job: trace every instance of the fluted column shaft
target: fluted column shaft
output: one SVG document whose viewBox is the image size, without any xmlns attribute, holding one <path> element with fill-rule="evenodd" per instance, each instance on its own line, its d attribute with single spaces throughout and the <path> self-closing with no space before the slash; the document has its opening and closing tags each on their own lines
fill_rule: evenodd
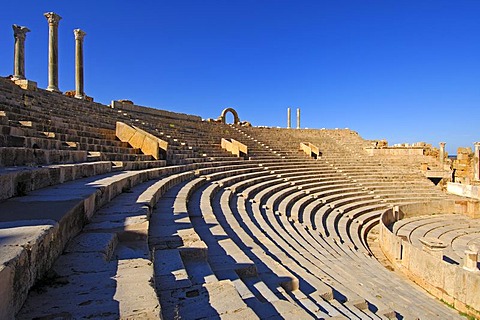
<svg viewBox="0 0 480 320">
<path fill-rule="evenodd" d="M 76 89 L 75 98 L 85 99 L 84 86 L 84 74 L 83 51 L 83 41 L 86 34 L 85 32 L 79 29 L 74 29 L 75 41 L 75 91 Z"/>
<path fill-rule="evenodd" d="M 21 80 L 25 79 L 25 45 L 26 33 L 31 31 L 27 27 L 15 25 L 12 26 L 14 33 L 15 44 L 14 49 L 14 61 L 13 80 Z"/>
<path fill-rule="evenodd" d="M 58 83 L 58 26 L 61 19 L 59 15 L 53 12 L 49 12 L 44 14 L 48 21 L 49 29 L 49 44 L 48 67 L 48 86 L 46 90 L 50 91 L 59 92 Z"/>
</svg>

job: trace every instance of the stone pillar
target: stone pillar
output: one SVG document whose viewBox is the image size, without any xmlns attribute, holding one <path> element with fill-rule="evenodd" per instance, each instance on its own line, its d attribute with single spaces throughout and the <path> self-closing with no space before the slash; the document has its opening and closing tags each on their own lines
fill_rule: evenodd
<svg viewBox="0 0 480 320">
<path fill-rule="evenodd" d="M 49 45 L 48 68 L 48 86 L 46 90 L 54 92 L 60 92 L 58 85 L 58 27 L 61 17 L 53 12 L 49 12 L 44 14 L 48 21 L 49 29 Z"/>
<path fill-rule="evenodd" d="M 27 27 L 21 26 L 15 24 L 11 26 L 13 27 L 15 43 L 14 50 L 14 61 L 13 80 L 21 80 L 25 79 L 25 45 L 26 33 L 31 31 Z"/>
<path fill-rule="evenodd" d="M 75 94 L 75 98 L 84 99 L 85 97 L 84 88 L 83 55 L 83 43 L 84 37 L 86 33 L 80 29 L 74 29 L 75 41 L 75 87 L 76 91 Z"/>
<path fill-rule="evenodd" d="M 476 181 L 480 181 L 480 142 L 475 142 L 474 145 L 474 160 L 473 158 L 474 164 L 474 180 Z"/>
<path fill-rule="evenodd" d="M 300 129 L 300 108 L 297 108 L 297 129 Z"/>
<path fill-rule="evenodd" d="M 289 108 L 291 107 L 287 108 L 287 129 L 290 129 L 291 127 L 291 108 Z"/>
<path fill-rule="evenodd" d="M 476 245 L 470 245 L 466 251 L 465 249 L 465 255 L 463 269 L 474 272 L 478 272 L 479 271 L 478 264 L 478 246 Z"/>
<path fill-rule="evenodd" d="M 394 205 L 396 206 L 393 206 L 392 210 L 395 221 L 401 220 L 400 219 L 400 210 L 398 205 Z"/>
<path fill-rule="evenodd" d="M 440 146 L 439 157 L 440 165 L 443 171 L 444 168 L 445 160 L 445 147 L 446 143 L 444 142 L 440 142 Z"/>
</svg>

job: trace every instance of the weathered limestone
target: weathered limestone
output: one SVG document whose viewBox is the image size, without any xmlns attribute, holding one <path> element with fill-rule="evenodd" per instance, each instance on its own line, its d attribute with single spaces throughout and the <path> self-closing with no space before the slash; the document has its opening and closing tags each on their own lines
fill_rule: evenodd
<svg viewBox="0 0 480 320">
<path fill-rule="evenodd" d="M 240 157 L 244 157 L 247 156 L 248 152 L 248 147 L 242 143 L 236 140 L 232 139 L 226 139 L 222 138 L 221 143 L 222 148 L 227 150 L 229 152 Z"/>
<path fill-rule="evenodd" d="M 129 143 L 132 147 L 140 149 L 144 154 L 153 156 L 157 160 L 161 158 L 166 151 L 168 147 L 168 143 L 145 131 L 133 126 L 133 127 L 121 122 L 116 122 L 116 136 L 120 141 Z"/>
<path fill-rule="evenodd" d="M 309 142 L 305 143 L 300 143 L 300 148 L 304 153 L 313 158 L 316 159 L 320 156 L 321 156 L 321 154 L 318 147 L 313 144 Z"/>
<path fill-rule="evenodd" d="M 443 170 L 445 163 L 445 147 L 446 143 L 444 142 L 440 142 L 440 147 L 439 158 L 441 167 Z"/>
<path fill-rule="evenodd" d="M 300 129 L 300 108 L 297 108 L 297 129 Z"/>
<path fill-rule="evenodd" d="M 291 127 L 291 108 L 289 108 L 291 107 L 287 108 L 287 129 L 290 129 Z"/>
<path fill-rule="evenodd" d="M 81 99 L 85 99 L 84 86 L 84 74 L 83 45 L 83 41 L 86 34 L 83 30 L 79 29 L 74 29 L 75 41 L 75 98 Z"/>
<path fill-rule="evenodd" d="M 15 24 L 11 27 L 13 27 L 15 41 L 14 54 L 14 61 L 13 80 L 20 80 L 25 79 L 25 45 L 26 33 L 31 31 L 27 27 L 21 26 Z"/>
<path fill-rule="evenodd" d="M 475 142 L 474 145 L 474 157 L 473 161 L 474 169 L 474 180 L 476 181 L 480 181 L 480 160 L 479 162 L 480 156 L 480 142 Z"/>
<path fill-rule="evenodd" d="M 61 17 L 57 14 L 53 12 L 48 12 L 43 15 L 47 18 L 49 27 L 49 47 L 48 70 L 48 86 L 46 90 L 54 92 L 60 92 L 58 85 L 58 27 Z"/>
<path fill-rule="evenodd" d="M 463 269 L 473 272 L 478 272 L 479 270 L 477 265 L 478 261 L 478 248 L 474 247 L 469 247 L 465 252 L 464 264 Z"/>
</svg>

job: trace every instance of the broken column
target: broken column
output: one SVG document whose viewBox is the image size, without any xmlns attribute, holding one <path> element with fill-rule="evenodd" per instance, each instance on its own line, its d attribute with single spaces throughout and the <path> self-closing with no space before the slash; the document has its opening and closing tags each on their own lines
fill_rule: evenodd
<svg viewBox="0 0 480 320">
<path fill-rule="evenodd" d="M 61 17 L 57 14 L 53 12 L 48 12 L 43 15 L 47 18 L 49 27 L 49 45 L 48 68 L 48 86 L 46 90 L 54 92 L 60 92 L 58 85 L 58 27 Z"/>
<path fill-rule="evenodd" d="M 84 87 L 84 83 L 83 60 L 83 43 L 84 37 L 86 33 L 80 29 L 74 29 L 75 41 L 75 98 L 83 99 L 85 98 Z"/>
<path fill-rule="evenodd" d="M 297 108 L 297 129 L 300 129 L 300 108 Z"/>
<path fill-rule="evenodd" d="M 474 164 L 474 180 L 476 181 L 480 181 L 480 142 L 475 142 L 474 145 L 474 160 L 473 158 Z"/>
<path fill-rule="evenodd" d="M 26 33 L 31 31 L 27 27 L 21 26 L 15 24 L 12 26 L 14 33 L 15 44 L 14 49 L 14 61 L 13 80 L 21 80 L 25 79 L 25 45 Z"/>
<path fill-rule="evenodd" d="M 291 107 L 287 108 L 287 129 L 290 129 L 291 127 L 291 108 L 289 108 Z"/>
<path fill-rule="evenodd" d="M 445 147 L 446 143 L 444 142 L 440 142 L 440 146 L 439 157 L 440 165 L 443 171 L 444 168 L 445 160 Z"/>
</svg>

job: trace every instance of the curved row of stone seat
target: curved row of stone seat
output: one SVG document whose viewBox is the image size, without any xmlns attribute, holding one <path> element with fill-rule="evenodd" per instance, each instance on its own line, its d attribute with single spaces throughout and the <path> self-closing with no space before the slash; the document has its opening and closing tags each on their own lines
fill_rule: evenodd
<svg viewBox="0 0 480 320">
<path fill-rule="evenodd" d="M 283 233 L 288 235 L 290 233 Z M 273 215 L 270 215 L 271 218 Z M 267 209 L 268 211 L 268 208 Z"/>
<path fill-rule="evenodd" d="M 29 290 L 37 280 L 41 278 L 51 266 L 56 258 L 62 251 L 68 241 L 80 231 L 84 224 L 98 207 L 104 204 L 120 192 L 142 178 L 148 177 L 148 173 L 126 173 L 113 173 L 65 183 L 60 186 L 55 186 L 34 191 L 23 197 L 10 199 L 0 204 L 1 208 L 2 234 L 2 283 L 3 303 L 4 317 L 11 318 L 23 303 Z"/>
<path fill-rule="evenodd" d="M 268 194 L 268 191 L 267 192 Z M 267 206 L 268 208 L 268 205 Z"/>
<path fill-rule="evenodd" d="M 401 237 L 415 246 L 421 248 L 422 246 L 420 239 L 425 237 L 439 239 L 447 246 L 442 253 L 448 257 L 450 261 L 461 265 L 464 258 L 464 253 L 468 248 L 469 245 L 480 245 L 480 223 L 467 217 L 456 214 L 441 214 L 443 215 L 421 216 L 403 219 L 394 224 L 393 234 Z"/>
<path fill-rule="evenodd" d="M 195 193 L 188 202 L 190 220 L 203 241 L 208 245 L 208 261 L 196 262 L 197 268 L 188 270 L 194 275 L 199 271 L 198 264 L 204 264 L 199 270 L 213 270 L 213 274 L 203 278 L 209 281 L 206 283 L 197 277 L 191 275 L 190 279 L 197 279 L 193 284 L 189 283 L 187 288 L 180 287 L 169 288 L 159 288 L 161 300 L 165 305 L 164 316 L 172 315 L 172 304 L 180 310 L 182 316 L 188 315 L 191 310 L 199 310 L 198 305 L 202 301 L 196 301 L 187 297 L 185 302 L 179 301 L 173 301 L 172 296 L 181 297 L 186 295 L 179 295 L 179 289 L 183 292 L 190 292 L 217 282 L 224 286 L 225 281 L 233 282 L 241 297 L 247 301 L 247 305 L 252 307 L 253 295 L 246 285 L 241 285 L 240 277 L 245 278 L 254 275 L 256 271 L 252 269 L 252 263 L 239 248 L 234 246 L 232 241 L 228 238 L 216 220 L 209 202 L 214 197 L 215 191 L 222 183 L 217 180 L 231 176 L 235 171 L 228 171 L 205 175 L 191 181 L 178 190 L 176 194 L 173 207 L 185 213 L 186 203 L 186 197 L 180 195 L 187 195 L 191 192 Z M 262 286 L 257 283 L 256 287 L 261 289 L 266 296 L 275 300 L 274 304 L 286 314 L 293 315 L 302 311 L 285 306 L 286 301 L 280 301 L 273 292 L 269 291 L 266 286 Z M 267 314 L 271 316 L 276 315 L 278 311 L 274 308 L 268 308 L 264 305 L 257 305 L 253 309 L 263 317 Z M 186 241 L 180 241 L 178 245 L 182 253 L 182 261 L 187 264 L 191 263 L 191 255 L 184 255 Z M 258 173 L 260 168 L 256 164 L 251 164 L 250 174 L 244 170 L 238 176 L 244 176 Z M 222 254 L 226 249 L 229 253 L 228 257 Z M 235 293 L 232 298 L 222 297 L 229 300 L 234 299 Z M 237 259 L 232 264 L 231 259 Z M 162 300 L 162 295 L 168 297 Z M 300 318 L 306 318 L 304 313 Z M 216 301 L 211 301 L 214 306 Z M 164 292 L 170 290 L 168 294 Z M 212 307 L 204 309 L 210 310 Z M 196 173 L 200 174 L 201 170 Z"/>
<path fill-rule="evenodd" d="M 203 198 L 207 197 L 207 199 L 211 198 L 209 197 L 211 196 L 203 196 Z M 213 186 L 213 190 L 214 189 L 218 188 L 218 186 Z M 223 185 L 223 182 L 221 182 L 219 183 Z M 228 175 L 229 174 L 225 175 L 228 176 Z M 211 187 L 210 189 L 212 189 Z M 208 206 L 207 207 L 208 209 Z"/>
<path fill-rule="evenodd" d="M 79 236 L 80 239 L 109 235 L 115 239 L 116 249 L 109 249 L 114 258 L 96 259 L 82 251 L 79 257 L 66 253 L 67 257 L 58 261 L 54 267 L 55 275 L 72 284 L 57 289 L 56 284 L 42 289 L 48 293 L 34 294 L 21 312 L 20 317 L 42 316 L 65 315 L 75 317 L 102 317 L 106 314 L 108 318 L 136 318 L 140 317 L 155 318 L 159 316 L 159 305 L 155 294 L 152 290 L 151 282 L 153 275 L 148 244 L 157 242 L 160 235 L 147 239 L 150 215 L 156 216 L 157 212 L 153 209 L 160 198 L 171 189 L 192 178 L 195 174 L 194 166 L 175 168 L 184 172 L 171 174 L 160 179 L 145 183 L 116 198 L 98 211 L 91 221 L 84 229 L 87 233 Z M 61 296 L 66 294 L 81 295 L 80 300 L 65 301 Z M 111 278 L 116 278 L 116 285 L 110 290 L 98 290 L 99 285 L 111 286 Z M 160 275 L 157 279 L 157 287 L 165 284 Z M 164 260 L 160 252 L 155 252 L 155 259 Z M 199 170 L 219 171 L 219 166 Z M 92 305 L 102 303 L 101 309 Z M 94 264 L 89 266 L 89 259 L 93 259 Z M 96 278 L 98 282 L 92 283 L 91 278 Z M 112 298 L 119 302 L 112 304 Z M 155 218 L 153 228 L 157 227 Z M 93 248 L 87 252 L 94 252 Z M 43 303 L 46 299 L 50 303 Z M 79 283 L 81 288 L 76 288 Z M 223 169 L 228 168 L 224 164 Z"/>
<path fill-rule="evenodd" d="M 332 296 L 331 289 L 317 280 L 316 292 L 309 292 L 307 295 L 298 288 L 303 286 L 305 279 L 299 276 L 288 265 L 286 269 L 279 264 L 277 256 L 271 254 L 275 252 L 268 249 L 264 240 L 259 241 L 243 233 L 238 233 L 243 229 L 238 225 L 232 225 L 227 222 L 232 222 L 232 215 L 234 211 L 229 205 L 229 200 L 232 193 L 229 189 L 227 192 L 220 192 L 218 196 L 214 197 L 212 205 L 218 215 L 223 222 L 224 229 L 231 230 L 230 234 L 234 234 L 237 241 L 252 258 L 256 263 L 258 272 L 257 276 L 271 289 L 265 293 L 266 289 L 257 293 L 257 299 L 265 300 L 275 305 L 278 299 L 274 296 L 272 300 L 270 291 L 286 290 L 286 293 L 282 295 L 283 299 L 288 299 L 288 293 L 294 297 L 294 301 L 312 315 L 319 317 L 328 316 L 312 303 L 312 299 L 318 300 L 325 304 L 324 299 L 330 300 Z M 218 184 L 229 188 L 235 188 L 234 184 L 241 184 L 245 180 L 231 179 L 224 179 Z M 242 278 L 247 284 L 253 281 L 248 279 Z M 303 276 L 311 279 L 307 274 Z M 215 188 L 218 192 L 220 188 Z M 255 280 L 256 284 L 260 280 Z M 268 253 L 267 257 L 263 256 Z M 254 274 L 253 278 L 256 278 Z"/>
<path fill-rule="evenodd" d="M 21 196 L 35 190 L 83 178 L 121 170 L 138 170 L 164 166 L 166 161 L 160 160 L 154 161 L 141 161 L 119 162 L 104 161 L 94 162 L 82 162 L 70 164 L 64 164 L 29 167 L 8 167 L 0 169 L 0 201 L 16 196 Z"/>
<path fill-rule="evenodd" d="M 260 228 L 256 228 L 260 229 L 257 234 L 263 237 L 268 236 L 275 232 L 274 228 L 268 227 L 270 223 L 266 222 L 264 223 L 257 221 L 260 219 L 257 218 L 254 223 L 248 224 L 249 233 L 253 229 L 256 224 L 260 224 Z M 253 219 L 253 217 L 262 217 L 261 208 L 261 204 L 252 203 L 251 205 L 252 207 L 256 206 L 256 209 L 252 209 L 251 213 L 248 213 L 250 209 L 247 208 L 245 213 L 242 215 L 242 219 L 238 219 L 244 224 L 246 223 L 247 217 Z M 283 252 L 284 248 L 289 247 L 293 241 L 289 241 L 281 242 L 281 238 L 278 238 L 279 235 L 271 240 L 271 243 L 275 244 L 282 243 L 278 246 L 282 249 L 278 249 L 269 248 L 268 251 L 270 252 L 274 252 L 279 254 Z M 237 210 L 242 210 L 242 203 L 246 203 L 247 201 L 243 200 L 237 200 Z M 232 187 L 236 190 L 242 189 L 241 187 L 233 185 Z M 282 232 L 284 236 L 290 234 L 287 232 Z M 232 206 L 232 211 L 236 211 L 235 206 Z M 257 200 L 261 198 L 257 193 Z M 268 191 L 264 191 L 265 195 L 269 193 Z M 265 240 L 262 238 L 262 243 L 265 243 Z M 271 217 L 275 216 L 272 211 Z M 304 265 L 306 263 L 308 262 L 303 261 Z M 248 204 L 244 206 L 248 208 Z M 235 230 L 239 230 L 236 227 Z M 269 230 L 266 233 L 267 228 Z M 304 250 L 302 253 L 305 254 Z M 291 265 L 287 263 L 286 265 Z M 228 190 L 225 192 L 229 192 Z M 232 196 L 235 197 L 235 195 Z M 382 266 L 376 266 L 381 267 Z M 244 194 L 246 193 L 241 193 Z M 281 217 L 284 215 L 280 216 Z"/>
<path fill-rule="evenodd" d="M 35 282 L 39 280 L 52 265 L 56 258 L 62 251 L 68 241 L 78 233 L 86 222 L 90 220 L 95 210 L 107 203 L 117 195 L 144 181 L 180 171 L 190 170 L 192 176 L 198 165 L 167 167 L 134 171 L 114 172 L 92 176 L 89 178 L 72 181 L 30 192 L 19 198 L 12 198 L 0 204 L 1 212 L 2 253 L 3 265 L 1 272 L 2 278 L 2 318 L 11 318 L 22 304 L 29 290 Z M 126 228 L 126 235 L 135 229 L 128 230 L 129 223 L 121 222 L 103 221 L 107 229 Z M 91 174 L 99 173 L 89 166 L 89 170 L 79 172 Z M 77 167 L 73 166 L 73 177 L 62 177 L 66 179 L 79 177 L 75 175 Z M 214 166 L 216 163 L 209 163 L 204 166 Z M 161 183 L 166 184 L 164 178 Z M 153 206 L 151 200 L 148 205 Z M 50 243 L 52 239 L 56 240 Z"/>
</svg>

